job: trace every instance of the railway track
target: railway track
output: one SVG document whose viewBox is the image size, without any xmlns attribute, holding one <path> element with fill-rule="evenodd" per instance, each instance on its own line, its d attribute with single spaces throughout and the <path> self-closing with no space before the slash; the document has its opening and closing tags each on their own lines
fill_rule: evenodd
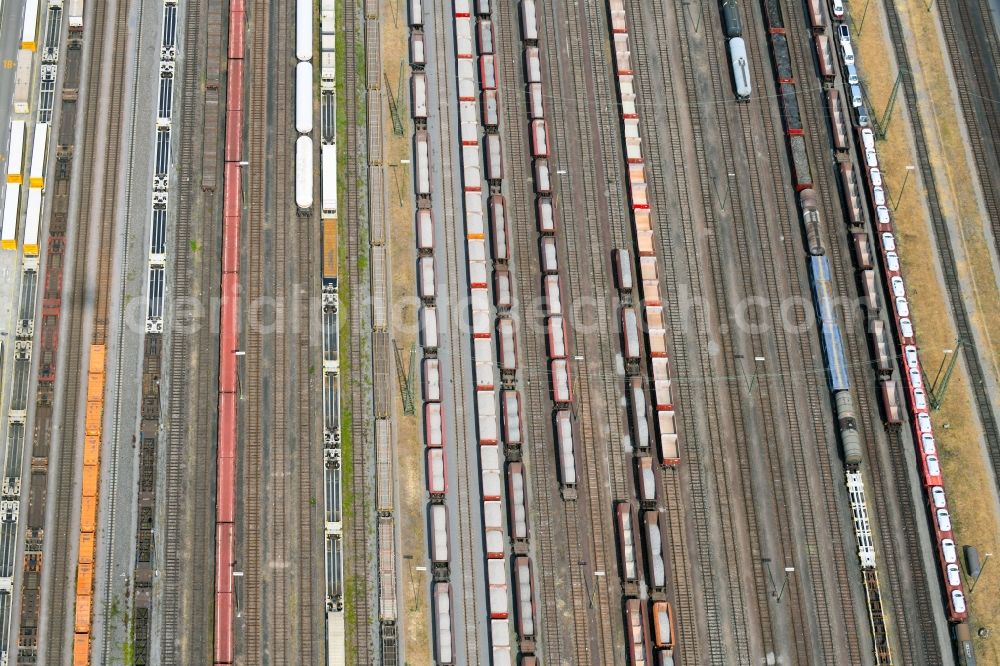
<svg viewBox="0 0 1000 666">
<path fill-rule="evenodd" d="M 979 175 L 980 185 L 997 252 L 1000 253 L 1000 200 L 996 182 L 998 142 L 1000 138 L 1000 118 L 991 99 L 996 94 L 976 92 L 991 82 L 996 83 L 996 63 L 1000 62 L 1000 44 L 993 27 L 993 12 L 988 2 L 970 2 L 958 1 L 954 3 L 944 2 L 937 6 L 945 42 L 953 67 L 955 84 L 968 131 L 966 137 L 971 146 Z M 980 41 L 975 39 L 977 26 L 981 29 L 984 39 Z M 971 66 L 971 73 L 965 68 L 965 56 Z M 979 121 L 980 117 L 985 119 L 985 132 Z M 979 48 L 985 43 L 986 49 Z M 988 55 L 984 58 L 984 49 Z M 981 107 L 982 113 L 976 113 Z M 993 458 L 995 467 L 997 458 Z"/>
<path fill-rule="evenodd" d="M 844 331 L 850 356 L 855 362 L 847 364 L 858 408 L 860 432 L 866 444 L 865 468 L 872 481 L 869 506 L 874 508 L 876 524 L 886 530 L 878 541 L 883 558 L 879 568 L 887 574 L 882 578 L 888 581 L 890 594 L 888 605 L 893 616 L 893 628 L 908 663 L 918 663 L 920 655 L 939 654 L 930 599 L 930 592 L 925 577 L 912 575 L 905 586 L 899 563 L 905 561 L 911 572 L 921 572 L 923 567 L 915 542 L 916 529 L 905 527 L 899 531 L 906 535 L 907 546 L 901 553 L 889 533 L 893 525 L 884 498 L 891 498 L 900 505 L 900 516 L 916 516 L 908 488 L 908 466 L 903 456 L 898 433 L 887 434 L 892 470 L 882 469 L 879 409 L 872 395 L 875 387 L 873 374 L 865 369 L 869 356 L 867 339 L 863 330 L 859 333 L 857 321 L 845 321 Z M 829 154 L 831 142 L 826 114 L 822 104 L 808 94 L 799 96 L 802 119 L 806 127 L 811 169 L 816 183 L 827 184 L 817 188 L 824 210 L 831 214 L 826 218 L 827 254 L 835 268 L 833 272 L 839 296 L 845 302 L 855 302 L 858 297 L 854 284 L 855 269 L 849 252 L 845 251 L 841 223 L 845 218 L 833 184 L 837 181 L 833 162 L 815 157 Z M 783 13 L 795 38 L 789 40 L 789 49 L 796 73 L 811 82 L 815 80 L 811 40 L 803 42 L 802 35 L 810 35 L 801 6 L 793 5 Z M 916 620 L 906 609 L 906 598 L 911 594 L 918 613 Z M 921 635 L 919 650 L 914 643 L 914 635 Z M 847 586 L 842 586 L 842 597 L 846 603 Z M 824 470 L 824 484 L 830 473 Z M 912 627 L 922 627 L 914 633 Z"/>
<path fill-rule="evenodd" d="M 728 563 L 725 580 L 728 590 L 728 605 L 732 616 L 733 648 L 739 661 L 750 661 L 753 641 L 750 622 L 755 614 L 762 637 L 772 636 L 770 612 L 766 592 L 760 585 L 755 585 L 753 594 L 745 590 L 739 575 L 736 535 L 739 523 L 746 521 L 755 578 L 760 581 L 764 575 L 760 562 L 762 552 L 753 526 L 757 524 L 756 509 L 747 484 L 740 483 L 734 488 L 724 466 L 715 467 L 729 455 L 722 436 L 727 422 L 721 395 L 717 394 L 711 378 L 718 375 L 711 358 L 699 344 L 700 356 L 698 369 L 687 367 L 687 375 L 704 377 L 705 398 L 709 407 L 707 422 L 711 445 L 705 453 L 714 475 L 714 500 L 720 514 L 724 555 Z M 698 293 L 699 254 L 706 246 L 711 252 L 711 275 L 721 275 L 721 251 L 712 229 L 719 225 L 710 191 L 703 184 L 699 189 L 708 233 L 704 234 L 704 245 L 699 249 L 699 240 L 692 235 L 693 226 L 684 225 L 685 258 L 693 296 L 697 298 L 713 298 L 717 301 L 716 312 L 727 313 L 727 293 L 720 281 L 716 280 L 712 294 Z M 710 177 L 706 151 L 707 136 L 697 110 L 690 112 L 692 146 L 701 183 L 715 182 Z M 686 97 L 700 104 L 692 46 L 689 42 L 680 49 Z M 745 426 L 740 408 L 739 388 L 727 380 L 729 412 L 736 441 L 746 441 Z M 673 262 L 665 260 L 667 293 L 679 293 Z M 749 477 L 749 461 L 744 447 L 737 447 L 735 452 L 743 480 Z M 719 339 L 722 349 L 720 356 L 733 360 L 735 353 L 730 336 L 722 335 Z M 674 349 L 683 352 L 675 361 L 680 373 L 687 361 L 683 342 L 675 339 Z M 694 400 L 687 382 L 680 382 L 681 404 L 693 404 Z M 697 331 L 710 331 L 704 314 L 694 307 Z M 708 613 L 709 636 L 714 630 L 723 631 L 721 618 Z M 675 14 L 678 26 L 686 26 L 692 18 L 677 5 Z M 712 641 L 709 652 L 713 659 L 725 660 L 723 648 Z M 659 16 L 654 19 L 658 37 L 666 35 L 665 17 Z M 689 459 L 695 459 L 701 443 L 689 443 Z M 674 254 L 661 236 L 664 258 Z M 723 376 L 735 376 L 737 371 L 728 363 Z M 713 568 L 706 554 L 702 554 L 702 566 Z M 683 322 L 671 321 L 675 332 L 683 329 Z M 653 179 L 663 180 L 657 166 L 652 172 Z M 704 581 L 706 590 L 714 587 L 711 579 Z M 695 19 L 702 23 L 712 18 L 701 15 Z M 715 97 L 719 98 L 721 91 L 716 81 Z M 692 424 L 684 431 L 694 433 L 696 426 Z M 707 523 L 702 523 L 699 528 L 707 532 Z M 740 515 L 740 504 L 746 512 L 745 517 Z M 683 413 L 690 414 L 695 411 L 690 407 Z M 676 164 L 678 171 L 686 168 Z M 749 610 L 752 603 L 756 613 Z M 650 131 L 647 120 L 645 131 Z M 725 118 L 719 121 L 725 127 Z M 650 99 L 648 86 L 646 99 Z"/>
<path fill-rule="evenodd" d="M 133 72 L 131 83 L 132 95 L 129 112 L 130 117 L 124 142 L 126 146 L 125 171 L 125 190 L 123 199 L 122 228 L 118 236 L 125 241 L 120 245 L 122 258 L 119 272 L 117 276 L 118 308 L 112 330 L 114 341 L 114 358 L 108 362 L 108 377 L 114 379 L 106 384 L 112 389 L 114 397 L 110 402 L 114 405 L 111 426 L 110 447 L 101 446 L 105 452 L 110 448 L 110 454 L 105 453 L 101 481 L 102 495 L 106 500 L 108 521 L 104 531 L 107 546 L 101 579 L 97 584 L 102 586 L 102 591 L 95 590 L 94 599 L 99 602 L 103 599 L 106 603 L 102 613 L 103 633 L 99 645 L 103 663 L 110 663 L 112 650 L 118 648 L 113 642 L 114 610 L 114 573 L 113 569 L 115 541 L 119 531 L 116 526 L 118 491 L 118 468 L 121 445 L 122 397 L 121 390 L 124 360 L 124 347 L 126 328 L 126 311 L 128 279 L 133 259 L 128 250 L 132 230 L 133 208 L 133 170 L 139 94 L 139 50 L 138 45 L 131 53 Z M 143 32 L 144 4 L 138 3 L 135 32 L 138 43 Z M 130 426 L 133 443 L 138 437 Z M 144 267 L 146 257 L 143 251 L 140 261 Z M 134 570 L 131 566 L 129 576 L 134 578 Z M 145 234 L 145 222 L 140 227 Z M 132 529 L 130 525 L 125 528 L 126 533 Z M 116 218 L 112 218 L 112 225 L 117 223 Z M 129 406 L 128 414 L 134 414 Z M 107 254 L 113 259 L 113 253 Z"/>
<path fill-rule="evenodd" d="M 707 653 L 714 660 L 722 659 L 721 642 L 703 639 L 698 629 L 704 625 L 708 635 L 721 636 L 719 602 L 707 576 L 711 568 L 705 540 L 710 522 L 706 483 L 700 464 L 686 465 L 687 484 L 677 472 L 662 474 L 662 485 L 665 498 L 686 497 L 690 514 L 686 514 L 680 502 L 667 500 L 670 557 L 674 573 L 674 596 L 680 663 L 690 666 L 701 662 L 697 650 L 685 646 L 709 645 Z M 690 232 L 694 226 L 684 152 L 672 76 L 664 62 L 670 51 L 670 40 L 658 41 L 653 60 L 647 51 L 644 24 L 646 19 L 639 1 L 632 0 L 627 13 L 633 27 L 631 44 L 638 67 L 634 78 L 643 108 L 654 108 L 650 100 L 663 99 L 666 107 L 665 123 L 651 123 L 648 112 L 640 115 L 642 133 L 655 158 L 659 153 L 659 134 L 661 125 L 669 135 L 672 183 L 681 203 L 675 210 L 676 227 L 685 234 L 678 246 L 672 233 L 658 234 L 664 265 L 663 279 L 668 293 L 680 294 L 676 262 L 667 260 L 682 254 L 689 269 L 697 263 L 695 242 Z M 678 390 L 685 455 L 690 462 L 700 460 L 702 453 L 702 441 L 693 418 L 696 399 L 692 385 L 680 381 Z M 698 569 L 701 573 L 702 588 L 699 601 L 704 605 L 704 621 L 699 617 L 697 595 L 692 579 L 677 572 L 687 571 L 677 563 L 689 562 L 687 524 L 689 520 L 694 526 Z M 691 362 L 683 336 L 684 325 L 671 315 L 672 359 L 678 374 L 691 376 Z M 667 160 L 651 159 L 646 164 L 656 211 L 668 210 L 666 199 L 669 185 L 661 165 Z M 659 35 L 666 35 L 666 14 L 652 11 L 653 22 Z M 664 95 L 655 94 L 649 77 L 659 70 L 664 88 Z M 705 330 L 704 313 L 699 307 L 691 311 L 696 330 Z M 700 286 L 692 280 L 690 292 L 693 301 L 700 298 Z M 697 346 L 703 367 L 709 364 L 703 346 Z M 710 415 L 717 413 L 713 404 L 708 411 Z M 711 393 L 706 393 L 705 400 L 713 400 Z"/>
<path fill-rule="evenodd" d="M 266 519 L 268 539 L 263 548 L 267 560 L 285 564 L 262 577 L 265 582 L 262 605 L 267 624 L 263 639 L 266 651 L 280 661 L 283 655 L 295 655 L 303 663 L 314 663 L 319 632 L 315 620 L 323 603 L 315 601 L 315 545 L 312 538 L 320 531 L 310 529 L 314 492 L 311 438 L 317 388 L 308 372 L 311 348 L 309 299 L 302 303 L 300 288 L 316 291 L 315 263 L 311 250 L 318 224 L 314 214 L 297 214 L 293 188 L 295 180 L 293 147 L 295 139 L 291 98 L 294 85 L 290 67 L 282 65 L 282 58 L 269 59 L 270 68 L 251 84 L 257 96 L 256 87 L 284 92 L 261 95 L 268 103 L 266 110 L 273 133 L 266 178 L 273 186 L 272 210 L 261 211 L 263 218 L 274 217 L 259 230 L 264 240 L 272 233 L 276 333 L 264 335 L 273 339 L 273 427 L 269 436 L 262 436 L 261 443 L 270 441 L 270 448 L 262 454 L 269 473 L 261 478 L 267 489 L 260 493 L 268 498 Z M 291 54 L 294 49 L 294 6 L 270 3 L 267 38 L 277 54 Z M 259 376 L 258 359 L 252 356 L 249 366 L 250 377 Z M 305 377 L 305 387 L 301 386 L 293 377 Z M 255 564 L 265 570 L 264 561 Z"/>
<path fill-rule="evenodd" d="M 803 427 L 794 415 L 801 413 L 796 403 L 796 389 L 786 383 L 797 376 L 790 364 L 790 358 L 810 358 L 812 346 L 807 336 L 797 335 L 797 350 L 785 334 L 776 339 L 780 346 L 778 355 L 780 378 L 785 385 L 784 396 L 785 411 L 793 434 L 791 452 L 795 468 L 796 501 L 802 512 L 807 553 L 819 552 L 818 530 L 808 482 L 808 469 L 812 462 L 804 457 Z M 818 558 L 808 557 L 810 579 L 820 633 L 820 646 L 826 660 L 838 660 L 835 644 L 841 644 L 837 623 L 831 615 L 827 597 L 832 593 L 838 594 L 844 620 L 844 637 L 857 636 L 857 628 L 848 609 L 853 608 L 849 586 L 841 584 L 828 585 Z M 780 205 L 781 240 L 772 237 L 770 224 L 758 225 L 761 252 L 769 257 L 769 248 L 782 248 L 786 267 L 801 265 L 804 258 L 800 244 L 796 248 L 791 240 L 798 238 L 799 223 Z M 814 442 L 819 450 L 827 442 L 822 405 L 825 398 L 819 384 L 826 383 L 822 374 L 806 378 Z M 838 515 L 834 498 L 840 474 L 834 475 L 829 455 L 817 450 L 816 465 L 824 492 L 821 497 L 823 513 L 828 516 Z M 835 528 L 823 530 L 833 545 L 836 581 L 847 581 L 846 552 L 842 532 Z M 829 141 L 825 148 L 820 141 L 824 120 L 809 114 L 813 122 L 805 123 L 812 156 L 829 154 Z M 796 5 L 788 8 L 792 32 L 798 36 L 812 34 L 805 26 L 802 8 Z M 744 140 L 748 154 L 759 148 L 752 130 L 747 106 L 741 106 Z M 796 72 L 812 81 L 815 75 L 811 59 L 807 61 L 800 50 L 792 49 Z M 772 264 L 765 273 L 771 302 L 779 302 L 782 296 L 778 283 L 778 275 Z M 749 39 L 749 49 L 760 66 L 754 69 L 760 82 L 764 63 L 768 61 L 757 40 Z M 778 137 L 781 127 L 775 127 L 772 114 L 765 112 L 763 118 L 766 136 Z M 764 141 L 771 156 L 771 163 L 780 163 L 783 157 L 776 141 Z M 849 663 L 860 663 L 860 651 L 857 642 L 846 642 Z M 787 182 L 782 182 L 778 171 L 771 169 L 770 174 L 773 191 L 787 190 Z M 763 204 L 760 177 L 752 173 L 751 178 L 758 181 L 751 184 L 758 207 Z M 821 195 L 828 211 L 834 210 L 829 188 L 821 187 Z M 798 307 L 793 326 L 797 327 L 808 321 L 808 313 Z M 793 296 L 802 299 L 806 295 L 794 280 L 789 280 Z M 771 308 L 772 318 L 771 325 L 777 330 L 784 330 L 784 326 Z M 814 182 L 834 183 L 830 171 L 824 170 L 825 179 Z M 762 403 L 769 406 L 773 401 L 762 394 Z M 842 241 L 830 243 L 841 250 Z M 809 91 L 808 84 L 799 90 Z"/>
<path fill-rule="evenodd" d="M 362 159 L 365 145 L 359 122 L 358 108 L 363 92 L 358 80 L 358 2 L 345 0 L 337 13 L 342 19 L 345 63 L 338 73 L 338 79 L 343 81 L 343 95 L 338 102 L 338 109 L 344 109 L 346 136 L 338 145 L 345 145 L 346 187 L 342 189 L 342 225 L 346 259 L 340 264 L 347 267 L 347 286 L 341 285 L 340 291 L 348 302 L 348 328 L 349 352 L 346 356 L 345 375 L 354 370 L 364 374 L 363 347 L 369 338 L 366 321 L 367 303 L 358 295 L 366 293 L 358 260 L 367 253 L 367 237 L 361 224 L 361 193 L 358 183 L 361 176 L 358 165 L 367 163 Z M 369 530 L 371 465 L 368 455 L 367 405 L 362 382 L 350 382 L 350 389 L 350 478 L 352 515 L 345 545 L 345 558 L 348 562 L 347 570 L 353 585 L 353 594 L 349 595 L 348 602 L 355 610 L 355 625 L 348 633 L 348 652 L 357 664 L 375 664 L 371 635 L 373 620 L 372 596 L 374 591 L 371 563 L 376 555 L 373 542 L 374 529 Z"/>
<path fill-rule="evenodd" d="M 156 548 L 163 551 L 163 589 L 158 613 L 154 611 L 153 624 L 161 634 L 159 653 L 164 664 L 186 664 L 212 652 L 213 573 L 210 567 L 190 567 L 190 561 L 213 562 L 215 549 L 214 502 L 188 502 L 188 497 L 215 497 L 215 452 L 201 445 L 204 433 L 214 431 L 217 419 L 214 387 L 217 381 L 217 345 L 207 327 L 200 326 L 188 308 L 170 312 L 168 307 L 167 317 L 176 324 L 166 329 L 163 342 L 167 345 L 165 371 L 168 377 L 167 436 L 161 473 L 170 492 L 157 505 L 158 522 L 164 525 L 164 534 Z M 201 188 L 205 173 L 199 174 L 197 164 L 206 172 L 219 172 L 218 164 L 198 157 L 209 137 L 202 135 L 211 124 L 208 115 L 219 112 L 206 104 L 207 91 L 191 83 L 204 77 L 208 59 L 201 46 L 209 16 L 221 15 L 220 0 L 188 0 L 185 4 L 183 59 L 177 105 L 185 110 L 179 121 L 179 153 L 177 161 L 177 213 L 173 231 L 174 270 L 169 273 L 174 299 L 196 297 L 199 293 L 218 294 L 218 278 L 208 257 L 217 256 L 219 242 L 215 234 L 203 234 L 203 216 L 215 216 L 219 201 L 214 190 Z M 213 79 L 218 87 L 218 73 Z"/>
<path fill-rule="evenodd" d="M 281 611 L 266 607 L 264 558 L 267 544 L 262 543 L 262 534 L 271 529 L 268 501 L 272 496 L 265 487 L 263 470 L 274 461 L 265 461 L 264 446 L 270 444 L 272 452 L 277 450 L 277 424 L 272 432 L 267 432 L 265 414 L 275 414 L 268 402 L 280 388 L 276 352 L 259 326 L 247 328 L 245 337 L 247 357 L 247 401 L 246 438 L 242 453 L 243 491 L 243 514 L 242 535 L 246 591 L 243 601 L 243 653 L 254 663 L 261 658 L 269 637 L 264 630 L 273 628 L 268 613 Z M 269 101 L 268 88 L 264 83 L 270 74 L 271 50 L 272 45 L 270 3 L 258 0 L 248 7 L 248 26 L 247 35 L 250 69 L 245 75 L 245 81 L 254 81 L 249 87 L 249 107 L 246 116 L 247 129 L 248 161 L 252 167 L 246 170 L 248 198 L 246 208 L 247 232 L 247 303 L 258 303 L 273 296 L 273 281 L 270 286 L 265 282 L 269 276 L 273 279 L 272 258 L 265 251 L 265 243 L 274 244 L 273 226 L 267 220 L 268 195 L 276 196 L 269 182 L 270 170 L 275 169 L 287 178 L 281 159 L 271 161 L 268 148 L 268 121 Z M 267 358 L 275 359 L 274 368 L 269 368 L 268 393 L 264 394 L 261 366 Z M 237 643 L 241 633 L 237 626 Z"/>
<path fill-rule="evenodd" d="M 104 189 L 110 181 L 101 173 L 99 193 L 95 192 L 94 180 L 96 164 L 102 162 L 105 170 L 118 170 L 125 58 L 128 51 L 126 41 L 127 2 L 99 3 L 89 19 L 96 29 L 106 30 L 107 10 L 113 11 L 113 38 L 110 42 L 100 38 L 93 40 L 88 78 L 86 114 L 82 155 L 94 156 L 94 161 L 84 161 L 74 254 L 72 284 L 67 304 L 70 309 L 68 336 L 63 342 L 67 345 L 61 426 L 62 437 L 58 447 L 55 488 L 63 489 L 55 497 L 54 524 L 60 527 L 50 533 L 52 539 L 46 545 L 49 574 L 48 598 L 49 603 L 47 640 L 42 650 L 48 663 L 59 664 L 69 661 L 70 647 L 68 622 L 75 605 L 69 605 L 69 599 L 76 599 L 67 591 L 76 589 L 75 575 L 64 579 L 65 571 L 77 572 L 70 559 L 75 550 L 73 539 L 77 534 L 73 511 L 77 498 L 74 484 L 78 446 L 77 418 L 82 377 L 86 372 L 83 351 L 89 333 L 85 330 L 84 307 L 89 290 L 93 294 L 92 345 L 105 345 L 107 340 L 110 266 L 114 253 L 114 232 L 117 206 L 115 192 Z M 98 251 L 96 288 L 88 290 L 87 267 L 92 234 L 97 234 Z M 101 116 L 98 101 L 109 99 L 109 116 Z M 96 221 L 91 215 L 95 194 L 102 208 Z M 111 72 L 104 69 L 106 49 L 112 49 Z M 106 121 L 107 131 L 103 144 L 99 144 L 98 129 Z M 102 79 L 109 82 L 110 91 L 101 90 Z"/>
<path fill-rule="evenodd" d="M 963 294 L 963 284 L 958 274 L 957 262 L 946 218 L 938 194 L 936 178 L 932 168 L 918 97 L 909 57 L 906 49 L 907 41 L 894 0 L 885 3 L 886 16 L 907 111 L 910 116 L 918 167 L 926 189 L 927 204 L 942 273 L 958 338 L 971 343 L 975 338 Z M 995 483 L 1000 484 L 1000 430 L 990 397 L 982 362 L 975 344 L 966 344 L 963 351 L 964 362 L 969 376 L 969 383 L 987 447 Z M 969 48 L 961 49 L 967 43 L 955 34 L 954 22 L 947 8 L 943 10 L 939 7 L 949 52 L 953 56 L 959 51 L 975 51 Z M 1000 243 L 1000 217 L 997 213 L 995 197 L 987 200 L 995 239 Z M 969 83 L 961 74 L 955 77 L 961 100 L 969 98 Z M 968 27 L 965 12 L 959 12 L 963 27 Z M 968 133 L 971 141 L 978 141 L 972 137 L 974 126 L 970 124 Z M 984 186 L 984 195 L 993 189 Z M 975 115 L 966 113 L 967 122 Z M 977 166 L 984 166 L 980 157 Z"/>
<path fill-rule="evenodd" d="M 530 307 L 519 313 L 516 303 L 512 312 L 522 324 L 519 334 L 519 350 L 523 365 L 521 389 L 526 398 L 522 401 L 523 421 L 528 433 L 525 455 L 532 474 L 531 494 L 533 513 L 538 517 L 532 523 L 532 536 L 538 563 L 536 582 L 539 602 L 536 609 L 540 618 L 540 656 L 553 663 L 566 663 L 564 637 L 567 643 L 574 641 L 579 627 L 560 627 L 560 620 L 555 610 L 557 594 L 554 576 L 541 573 L 557 571 L 556 525 L 552 510 L 554 498 L 552 481 L 557 474 L 551 454 L 555 449 L 545 415 L 551 413 L 552 407 L 545 373 L 536 369 L 545 367 L 545 352 L 539 336 L 532 333 L 527 318 L 534 312 Z M 528 185 L 530 181 L 530 160 L 525 151 L 528 139 L 524 124 L 527 113 L 523 96 L 524 85 L 520 75 L 521 45 L 517 11 L 496 13 L 497 51 L 508 55 L 499 66 L 501 90 L 507 96 L 501 106 L 501 125 L 507 140 L 504 146 L 507 168 L 513 174 L 505 179 L 508 221 L 515 240 L 514 255 L 517 261 L 515 276 L 519 294 L 534 296 L 539 291 L 537 249 L 532 192 Z"/>
<path fill-rule="evenodd" d="M 616 566 L 614 537 L 609 533 L 612 501 L 632 497 L 628 483 L 631 470 L 624 450 L 619 393 L 623 378 L 615 366 L 613 352 L 619 347 L 611 335 L 619 328 L 609 308 L 612 281 L 609 263 L 611 247 L 630 248 L 621 202 L 612 214 L 606 189 L 599 188 L 596 182 L 609 180 L 605 174 L 617 172 L 612 150 L 604 151 L 598 161 L 583 152 L 581 139 L 592 139 L 595 131 L 591 116 L 598 115 L 598 129 L 606 136 L 617 116 L 606 111 L 603 120 L 592 103 L 565 105 L 564 99 L 584 99 L 595 84 L 589 76 L 591 50 L 582 33 L 580 10 L 561 13 L 555 3 L 539 3 L 542 59 L 545 79 L 554 92 L 546 101 L 555 121 L 548 124 L 554 148 L 550 160 L 560 177 L 557 203 L 564 220 L 575 219 L 579 223 L 562 225 L 567 268 L 564 272 L 570 302 L 593 303 L 594 320 L 567 326 L 572 349 L 586 357 L 585 365 L 574 374 L 575 415 L 578 428 L 577 469 L 582 468 L 587 481 L 578 491 L 578 501 L 565 503 L 570 562 L 582 563 L 569 571 L 574 595 L 574 620 L 577 624 L 577 663 L 613 663 L 613 655 L 624 651 L 620 643 L 616 650 L 613 598 L 618 595 L 607 575 L 596 577 L 589 584 L 584 578 Z M 593 551 L 580 539 L 579 530 L 585 524 L 593 538 Z M 605 104 L 615 99 L 604 77 Z M 576 326 L 590 325 L 595 331 L 584 337 Z M 587 595 L 588 586 L 596 588 L 585 605 L 578 592 Z M 575 48 L 563 49 L 560 40 L 564 37 Z M 595 618 L 614 618 L 609 623 Z M 604 275 L 603 291 L 598 285 Z M 599 71 L 609 71 L 606 63 Z"/>
<path fill-rule="evenodd" d="M 475 481 L 478 475 L 470 478 L 469 470 L 478 468 L 478 462 L 470 466 L 467 442 L 478 442 L 474 431 L 468 437 L 468 425 L 475 422 L 475 407 L 467 405 L 468 386 L 463 381 L 451 381 L 450 385 L 456 434 L 456 458 L 454 466 L 457 486 L 453 494 L 458 508 L 457 529 L 459 544 L 459 565 L 452 568 L 452 580 L 461 577 L 462 598 L 461 602 L 465 641 L 458 651 L 464 651 L 466 663 L 473 664 L 480 660 L 479 615 L 475 598 L 485 590 L 474 575 L 474 562 L 482 561 L 485 553 L 478 547 L 480 523 L 475 517 L 472 498 L 480 496 Z M 465 239 L 464 220 L 456 220 L 453 180 L 460 178 L 461 168 L 455 169 L 453 165 L 453 142 L 458 135 L 453 124 L 451 103 L 439 105 L 438 128 L 441 139 L 440 166 L 443 187 L 439 189 L 444 235 L 444 253 L 448 295 L 452 298 L 445 310 L 446 321 L 443 325 L 449 332 L 450 347 L 449 360 L 453 374 L 464 373 L 466 354 L 465 340 L 468 336 L 462 325 L 463 312 L 453 306 L 467 297 L 468 290 L 464 272 L 466 265 L 464 246 L 458 239 Z M 438 99 L 451 100 L 449 56 L 452 51 L 449 37 L 454 30 L 451 18 L 451 0 L 439 0 L 431 9 L 435 42 L 434 61 Z"/>
</svg>

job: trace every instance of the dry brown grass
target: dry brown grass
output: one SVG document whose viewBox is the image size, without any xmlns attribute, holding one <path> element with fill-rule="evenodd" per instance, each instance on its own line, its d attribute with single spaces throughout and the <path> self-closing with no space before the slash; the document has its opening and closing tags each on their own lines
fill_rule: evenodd
<svg viewBox="0 0 1000 666">
<path fill-rule="evenodd" d="M 904 26 L 912 31 L 910 57 L 917 88 L 942 209 L 960 240 L 959 272 L 967 290 L 970 314 L 980 334 L 1000 323 L 1000 296 L 997 292 L 983 229 L 983 214 L 979 209 L 961 131 L 955 119 L 957 104 L 948 81 L 948 70 L 940 45 L 936 14 L 928 12 L 922 0 L 895 0 Z M 961 363 L 956 367 L 943 408 L 933 416 L 946 478 L 957 541 L 1000 555 L 997 508 L 988 489 L 990 484 L 978 421 L 973 412 L 967 376 Z M 926 192 L 917 172 L 912 172 L 894 215 L 924 369 L 934 379 L 945 349 L 955 347 L 955 330 L 943 288 L 938 264 L 923 258 L 936 256 L 926 203 Z M 870 2 L 860 41 L 859 63 L 877 114 L 883 113 L 897 75 L 889 44 L 881 2 Z M 893 197 L 899 196 L 907 165 L 916 164 L 901 92 L 887 138 L 879 147 L 880 161 Z M 973 628 L 1000 626 L 1000 575 L 987 569 L 970 600 Z M 981 663 L 1000 664 L 1000 648 L 993 639 L 976 640 L 977 655 Z M 982 359 L 996 370 L 999 347 L 984 336 L 988 349 L 979 348 Z M 852 9 L 860 13 L 864 4 L 856 1 Z"/>
<path fill-rule="evenodd" d="M 397 513 L 401 530 L 402 568 L 399 601 L 403 622 L 401 632 L 407 663 L 418 664 L 430 663 L 428 599 L 429 578 L 424 517 L 426 502 L 423 477 L 422 440 L 418 416 L 405 416 L 399 387 L 395 382 L 395 402 L 398 488 Z M 399 347 L 404 364 L 408 369 L 410 347 L 415 341 L 416 320 L 415 297 L 415 242 L 410 184 L 412 180 L 409 164 L 400 165 L 400 159 L 410 159 L 409 84 L 407 63 L 403 73 L 402 98 L 396 100 L 404 127 L 403 136 L 395 136 L 387 101 L 384 108 L 387 204 L 390 250 L 393 270 L 392 281 L 394 341 Z M 408 34 L 405 23 L 405 7 L 390 0 L 383 4 L 382 39 L 382 63 L 394 96 L 397 92 L 400 62 L 408 62 Z M 418 360 L 412 379 L 418 415 L 421 403 L 419 351 Z"/>
</svg>

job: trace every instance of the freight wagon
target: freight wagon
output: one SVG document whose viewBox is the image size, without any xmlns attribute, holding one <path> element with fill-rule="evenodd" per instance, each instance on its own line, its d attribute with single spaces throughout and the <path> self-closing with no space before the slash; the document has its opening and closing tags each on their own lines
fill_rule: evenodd
<svg viewBox="0 0 1000 666">
<path fill-rule="evenodd" d="M 625 632 L 630 666 L 647 666 L 650 662 L 648 656 L 648 645 L 646 624 L 641 602 L 637 599 L 630 598 L 625 600 L 624 612 L 625 618 Z"/>
<path fill-rule="evenodd" d="M 452 630 L 452 603 L 450 583 L 440 582 L 434 584 L 434 618 L 435 654 L 437 662 L 443 666 L 454 664 L 454 640 Z M 419 0 L 411 0 L 411 7 L 415 4 L 419 4 Z"/>
<path fill-rule="evenodd" d="M 850 136 L 847 124 L 847 120 L 840 99 L 840 94 L 838 90 L 834 89 L 827 90 L 827 102 L 832 132 L 834 146 L 837 151 L 844 152 L 850 150 Z"/>
<path fill-rule="evenodd" d="M 525 556 L 515 557 L 513 565 L 517 615 L 517 633 L 522 640 L 533 640 L 536 632 L 534 619 L 536 610 L 534 592 L 532 569 L 530 559 Z"/>
<path fill-rule="evenodd" d="M 744 102 L 748 102 L 752 91 L 747 54 L 744 40 L 740 37 L 731 39 L 728 43 L 728 47 L 730 58 L 730 62 L 736 96 L 738 101 Z"/>
<path fill-rule="evenodd" d="M 559 463 L 559 475 L 565 498 L 575 500 L 576 475 L 574 446 L 571 421 L 569 412 L 564 410 L 556 411 L 555 420 L 555 428 L 557 452 Z M 553 364 L 560 362 L 556 360 Z"/>
<path fill-rule="evenodd" d="M 526 478 L 523 464 L 519 462 L 513 462 L 508 465 L 507 473 L 509 521 L 511 537 L 515 542 L 526 542 L 528 538 L 528 522 L 526 486 Z"/>
</svg>

